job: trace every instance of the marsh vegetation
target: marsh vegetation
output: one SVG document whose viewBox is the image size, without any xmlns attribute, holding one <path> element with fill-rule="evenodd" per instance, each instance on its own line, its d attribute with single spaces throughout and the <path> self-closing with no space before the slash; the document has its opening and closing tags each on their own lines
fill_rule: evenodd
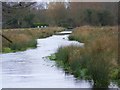
<svg viewBox="0 0 120 90">
<path fill-rule="evenodd" d="M 12 43 L 8 42 L 4 37 L 2 40 L 2 52 L 5 53 L 20 51 L 25 50 L 29 48 L 33 48 L 37 47 L 37 43 L 40 47 L 39 47 L 34 50 L 30 50 L 33 52 L 25 51 L 32 57 L 32 63 L 40 63 L 34 69 L 39 69 L 45 65 L 41 66 L 41 61 L 44 62 L 43 57 L 52 53 L 50 52 L 56 53 L 49 56 L 50 59 L 56 61 L 58 66 L 62 67 L 66 72 L 71 74 L 80 80 L 80 79 L 85 80 L 90 80 L 94 82 L 94 87 L 108 87 L 111 82 L 120 85 L 120 66 L 119 55 L 118 50 L 119 52 L 118 34 L 119 34 L 117 29 L 118 21 L 118 8 L 119 2 L 90 2 L 92 3 L 86 2 L 70 2 L 65 0 L 65 2 L 48 2 L 50 3 L 44 2 L 2 2 L 2 26 L 3 30 L 2 34 L 12 41 Z M 64 30 L 64 28 L 70 29 L 74 28 L 72 34 L 68 35 L 69 37 L 67 38 L 67 35 L 64 36 L 64 34 L 68 34 L 70 33 L 55 33 Z M 3 56 L 5 55 L 4 59 L 6 59 L 5 64 L 8 64 L 7 70 L 9 70 L 9 62 L 14 63 L 9 60 L 9 53 L 7 59 L 6 56 L 7 54 L 2 54 Z M 76 42 L 80 45 L 69 45 L 71 42 Z M 45 66 L 45 70 L 49 71 L 52 67 L 47 68 L 47 66 Z M 25 55 L 26 60 L 22 60 L 26 62 L 29 58 Z M 45 80 L 50 78 L 51 72 Z M 44 41 L 40 40 L 36 41 L 38 39 L 44 38 Z M 17 63 L 19 67 L 19 63 L 16 58 Z M 80 43 L 84 44 L 81 47 L 80 44 Z M 19 54 L 15 56 L 19 58 Z M 14 61 L 14 57 L 10 56 Z M 46 71 L 44 75 L 48 75 Z M 46 38 L 46 37 L 52 36 L 50 38 Z M 53 51 L 57 49 L 57 52 Z M 42 49 L 43 53 L 40 53 Z M 55 85 L 56 85 L 55 83 L 51 83 Z M 13 68 L 16 70 L 16 67 Z M 42 48 L 41 46 L 40 44 L 42 44 Z M 33 60 L 37 60 L 36 62 Z M 33 82 L 37 80 L 33 80 Z M 6 73 L 6 66 L 5 71 Z M 40 74 L 41 76 L 41 71 Z M 62 84 L 63 85 L 64 81 Z"/>
<path fill-rule="evenodd" d="M 56 33 L 56 32 L 60 32 L 60 31 L 64 30 L 64 28 L 58 27 L 50 27 L 48 28 L 44 28 L 40 29 L 38 28 L 32 29 L 34 28 L 26 29 L 3 29 L 3 33 L 2 31 L 3 35 L 4 35 L 12 41 L 12 43 L 8 42 L 4 37 L 2 40 L 2 47 L 3 45 L 2 49 L 2 52 L 7 52 L 5 53 L 10 52 L 12 52 L 26 50 L 28 48 L 35 48 L 37 44 L 37 43 L 36 39 L 48 37 Z"/>
<path fill-rule="evenodd" d="M 85 26 L 83 27 L 79 27 L 74 29 L 72 34 L 69 36 L 69 40 L 74 40 L 85 43 L 84 44 L 84 47 L 82 47 L 74 45 L 63 47 L 58 48 L 58 51 L 54 54 L 56 55 L 52 55 L 51 58 L 53 57 L 54 60 L 58 62 L 58 65 L 62 66 L 66 71 L 72 74 L 76 77 L 80 79 L 94 80 L 94 86 L 97 87 L 108 87 L 109 84 L 110 86 L 110 82 L 119 82 L 119 70 L 120 68 L 118 64 L 118 34 L 117 27 L 93 27 Z"/>
</svg>

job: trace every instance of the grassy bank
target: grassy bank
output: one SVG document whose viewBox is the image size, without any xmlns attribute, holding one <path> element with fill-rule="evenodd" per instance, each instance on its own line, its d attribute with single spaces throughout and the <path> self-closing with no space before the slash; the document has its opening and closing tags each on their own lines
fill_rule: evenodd
<svg viewBox="0 0 120 90">
<path fill-rule="evenodd" d="M 8 42 L 4 37 L 2 40 L 2 52 L 5 53 L 19 51 L 26 50 L 28 48 L 35 48 L 37 43 L 36 39 L 41 38 L 49 37 L 50 36 L 56 33 L 57 32 L 64 30 L 63 28 L 59 27 L 48 27 L 50 28 L 36 29 L 38 28 L 34 29 L 30 28 L 32 29 L 4 29 L 2 30 L 2 34 L 12 41 L 12 43 Z"/>
<path fill-rule="evenodd" d="M 114 82 L 118 82 L 120 81 L 119 73 L 120 65 L 118 65 L 118 34 L 117 27 L 79 27 L 78 29 L 77 27 L 69 37 L 70 40 L 74 40 L 85 43 L 85 46 L 83 47 L 74 46 L 60 47 L 56 53 L 55 54 L 53 59 L 53 55 L 49 58 L 56 60 L 60 66 L 62 66 L 67 72 L 71 73 L 76 77 L 80 79 L 89 79 L 94 81 L 94 87 L 108 87 L 111 81 Z"/>
</svg>

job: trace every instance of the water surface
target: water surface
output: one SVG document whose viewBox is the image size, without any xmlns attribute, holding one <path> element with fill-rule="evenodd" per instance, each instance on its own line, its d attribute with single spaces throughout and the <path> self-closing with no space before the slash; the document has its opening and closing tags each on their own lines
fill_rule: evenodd
<svg viewBox="0 0 120 90">
<path fill-rule="evenodd" d="M 66 75 L 64 71 L 60 68 L 56 67 L 55 62 L 47 59 L 45 57 L 50 55 L 56 52 L 57 48 L 61 46 L 64 46 L 72 44 L 81 45 L 79 46 L 83 45 L 83 43 L 79 43 L 76 41 L 68 41 L 68 35 L 53 35 L 53 36 L 46 38 L 42 39 L 38 39 L 37 42 L 38 42 L 37 47 L 36 49 L 31 49 L 21 52 L 11 53 L 5 54 L 1 54 L 0 57 L 2 57 L 2 59 L 0 62 L 1 64 L 2 62 L 2 70 L 0 73 L 2 76 L 2 78 L 0 78 L 0 82 L 2 79 L 2 88 L 90 88 L 91 86 L 91 85 L 88 81 L 82 80 L 77 80 L 72 76 L 74 75 Z M 61 33 L 69 33 L 67 32 L 69 31 L 65 32 L 65 31 Z"/>
</svg>

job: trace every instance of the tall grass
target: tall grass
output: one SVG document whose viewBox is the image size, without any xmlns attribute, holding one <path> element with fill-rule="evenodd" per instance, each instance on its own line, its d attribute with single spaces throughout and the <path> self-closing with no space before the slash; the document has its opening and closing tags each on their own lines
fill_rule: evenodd
<svg viewBox="0 0 120 90">
<path fill-rule="evenodd" d="M 72 45 L 70 46 L 64 47 L 60 47 L 55 55 L 56 56 L 56 60 L 58 63 L 59 64 L 65 69 L 65 71 L 75 75 L 75 77 L 83 79 L 90 79 L 90 75 L 89 77 L 88 72 L 86 68 L 84 67 L 83 69 L 83 67 L 85 64 L 85 62 L 81 60 L 80 61 L 81 57 L 82 53 L 83 55 L 84 49 L 82 48 L 79 47 L 81 46 L 76 46 Z"/>
<path fill-rule="evenodd" d="M 2 45 L 3 49 L 2 47 L 2 52 L 9 52 L 13 51 L 13 52 L 15 51 L 26 50 L 27 48 L 36 47 L 37 41 L 35 40 L 39 38 L 43 38 L 53 35 L 55 33 L 63 30 L 63 28 L 59 27 L 48 27 L 50 28 L 36 29 L 7 29 L 3 30 L 2 34 L 11 40 L 13 43 L 8 42 L 7 40 L 3 38 L 2 41 Z"/>
<path fill-rule="evenodd" d="M 111 81 L 118 81 L 118 79 L 119 75 L 118 75 L 120 67 L 118 64 L 118 34 L 117 27 L 79 27 L 81 28 L 76 28 L 73 32 L 69 37 L 70 40 L 76 40 L 80 42 L 84 42 L 85 44 L 86 45 L 82 48 L 81 48 L 77 46 L 70 46 L 59 48 L 56 54 L 56 59 L 59 60 L 60 60 L 69 67 L 69 72 L 72 72 L 75 76 L 79 78 L 92 79 L 94 82 L 94 87 L 108 87 Z"/>
<path fill-rule="evenodd" d="M 85 53 L 89 53 L 89 58 L 91 58 L 87 60 L 89 60 L 87 65 L 88 69 L 88 70 L 94 81 L 94 85 L 97 86 L 102 87 L 107 86 L 109 85 L 111 76 L 113 72 L 110 72 L 115 69 L 113 68 L 117 66 L 117 50 L 115 50 L 115 49 L 117 45 L 116 41 L 113 40 L 116 40 L 112 38 L 107 36 L 101 36 L 103 37 L 96 38 L 96 40 L 92 42 L 87 46 L 88 48 L 87 47 L 87 52 Z"/>
</svg>

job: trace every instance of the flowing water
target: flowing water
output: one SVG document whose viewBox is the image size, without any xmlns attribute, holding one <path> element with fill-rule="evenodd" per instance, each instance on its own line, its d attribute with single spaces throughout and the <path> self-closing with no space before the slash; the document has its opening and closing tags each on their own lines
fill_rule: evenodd
<svg viewBox="0 0 120 90">
<path fill-rule="evenodd" d="M 36 49 L 31 49 L 21 52 L 11 53 L 5 54 L 1 54 L 0 57 L 2 57 L 2 60 L 0 60 L 0 63 L 2 63 L 2 70 L 0 73 L 2 77 L 0 78 L 0 82 L 2 79 L 2 88 L 88 88 L 92 87 L 91 83 L 89 81 L 81 80 L 76 80 L 73 75 L 66 75 L 64 71 L 60 68 L 56 67 L 56 63 L 46 58 L 45 57 L 50 55 L 56 52 L 57 48 L 61 46 L 64 46 L 72 44 L 81 45 L 79 46 L 83 45 L 83 43 L 79 43 L 76 41 L 68 41 L 68 35 L 53 35 L 53 36 L 46 38 L 42 39 L 38 39 L 37 42 L 38 42 L 37 47 Z M 61 33 L 66 33 L 65 31 Z"/>
</svg>

